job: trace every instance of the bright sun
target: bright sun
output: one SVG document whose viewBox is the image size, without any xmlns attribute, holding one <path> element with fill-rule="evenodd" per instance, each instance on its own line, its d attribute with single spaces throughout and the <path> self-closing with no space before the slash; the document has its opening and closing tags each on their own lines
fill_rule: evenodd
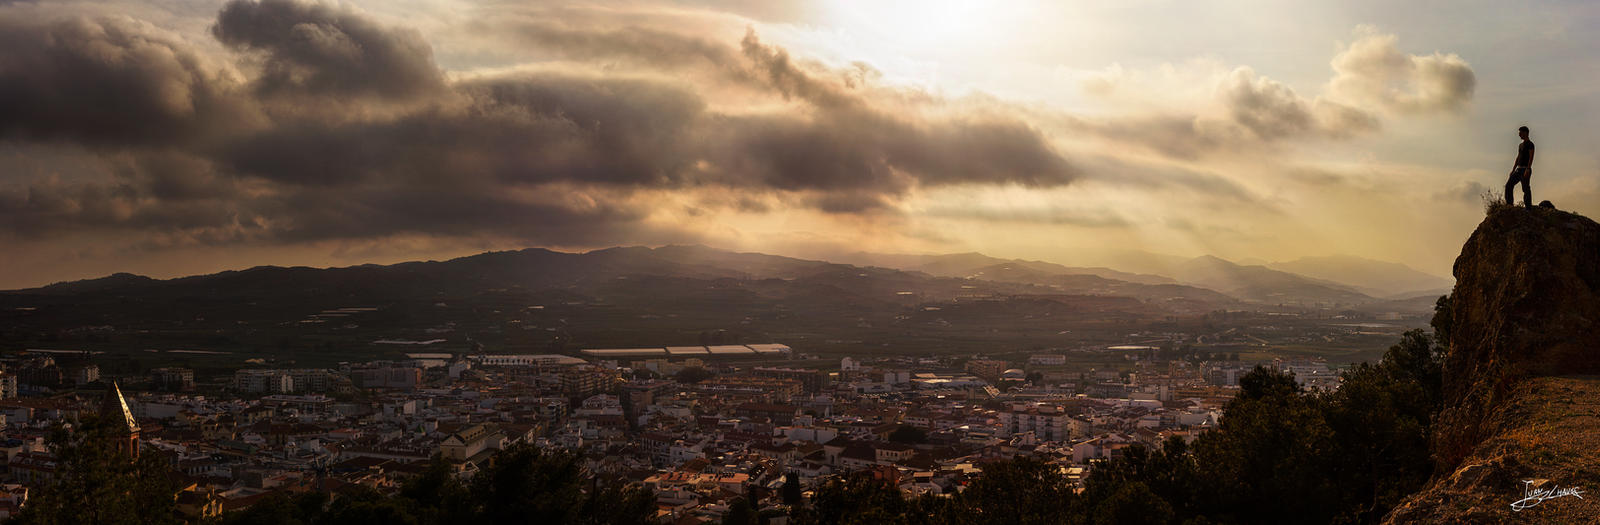
<svg viewBox="0 0 1600 525">
<path fill-rule="evenodd" d="M 991 31 L 995 3 L 975 0 L 829 0 L 825 5 L 830 18 L 839 26 L 854 29 L 873 37 L 888 40 L 884 43 L 899 47 L 942 49 L 970 44 Z"/>
</svg>

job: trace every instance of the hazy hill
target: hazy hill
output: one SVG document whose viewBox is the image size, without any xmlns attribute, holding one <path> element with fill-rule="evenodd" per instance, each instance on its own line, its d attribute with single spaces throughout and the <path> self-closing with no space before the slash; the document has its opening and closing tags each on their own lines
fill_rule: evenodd
<svg viewBox="0 0 1600 525">
<path fill-rule="evenodd" d="M 1425 312 L 1432 311 L 1440 297 L 1449 294 L 1450 289 L 1440 291 L 1424 293 L 1420 295 L 1387 299 L 1364 304 L 1354 308 L 1354 310 L 1376 314 L 1381 314 L 1391 312 Z"/>
<path fill-rule="evenodd" d="M 486 253 L 449 260 L 328 268 L 266 266 L 165 280 L 123 275 L 0 293 L 0 349 L 91 343 L 114 348 L 208 348 L 244 355 L 288 355 L 289 359 L 329 361 L 363 359 L 394 348 L 370 346 L 380 339 L 447 340 L 441 347 L 459 348 L 474 340 L 506 351 L 556 352 L 585 347 L 649 344 L 703 344 L 703 333 L 724 333 L 726 342 L 780 341 L 880 349 L 955 350 L 1059 344 L 1065 336 L 1116 339 L 1130 323 L 1165 322 L 1237 303 L 1219 294 L 1169 285 L 1135 285 L 1087 276 L 1041 277 L 1054 284 L 935 276 L 921 272 L 717 250 L 700 246 L 669 246 L 657 248 L 621 247 L 576 254 L 538 249 Z M 346 307 L 363 307 L 359 314 L 343 313 Z"/>
<path fill-rule="evenodd" d="M 1064 293 L 1090 295 L 1122 296 L 1155 301 L 1193 301 L 1216 305 L 1235 303 L 1237 299 L 1209 289 L 1177 284 L 1147 284 L 1117 280 L 1089 274 L 1055 273 L 1041 269 L 1049 269 L 1053 264 L 1036 265 L 1024 263 L 1002 263 L 975 269 L 966 277 L 970 279 L 1033 284 L 1047 287 Z"/>
<path fill-rule="evenodd" d="M 1174 275 L 1180 282 L 1205 287 L 1244 299 L 1269 303 L 1324 304 L 1358 304 L 1372 302 L 1374 298 L 1354 290 L 1335 284 L 1261 266 L 1245 266 L 1212 256 L 1202 256 L 1184 262 L 1173 269 Z"/>
<path fill-rule="evenodd" d="M 618 247 L 575 254 L 536 248 L 515 251 L 491 252 L 444 261 L 425 261 L 332 268 L 286 267 L 267 266 L 164 280 L 126 274 L 7 292 L 14 295 L 80 295 L 137 293 L 214 293 L 263 297 L 313 293 L 356 294 L 377 299 L 422 294 L 458 294 L 512 287 L 527 289 L 557 288 L 584 291 L 615 288 L 616 281 L 647 276 L 693 281 L 772 279 L 864 289 L 891 288 L 933 298 L 947 298 L 962 293 L 965 280 L 933 277 L 922 273 L 882 268 L 860 268 L 848 265 L 752 253 L 737 253 L 696 246 L 667 246 L 658 248 Z M 1044 290 L 1007 283 L 991 283 L 980 291 L 988 293 L 1036 293 Z"/>
<path fill-rule="evenodd" d="M 1017 259 L 1002 259 L 974 252 L 957 254 L 929 255 L 906 255 L 862 253 L 858 252 L 833 258 L 839 262 L 858 265 L 877 266 L 925 272 L 931 275 L 950 277 L 972 277 L 980 271 L 999 265 L 1008 265 L 1050 275 L 1086 275 L 1138 284 L 1171 284 L 1176 282 L 1173 278 L 1157 275 L 1130 273 L 1103 267 L 1074 267 L 1048 262 Z"/>
<path fill-rule="evenodd" d="M 36 289 L 39 291 L 49 293 L 71 293 L 92 292 L 100 290 L 116 288 L 134 288 L 139 286 L 160 282 L 149 277 L 127 273 L 117 273 L 106 277 L 65 282 L 59 282 Z"/>
<path fill-rule="evenodd" d="M 1308 257 L 1267 264 L 1269 268 L 1347 285 L 1373 297 L 1391 297 L 1423 294 L 1427 292 L 1437 295 L 1453 286 L 1454 280 L 1422 272 L 1403 264 L 1381 261 L 1351 256 L 1335 255 L 1319 257 Z"/>
<path fill-rule="evenodd" d="M 1145 274 L 1169 276 L 1173 275 L 1173 270 L 1193 258 L 1140 250 L 1113 249 L 1102 253 L 1085 255 L 1086 261 L 1095 266 L 1101 266 L 1115 268 L 1122 271 Z"/>
<path fill-rule="evenodd" d="M 585 255 L 622 263 L 631 262 L 638 271 L 648 271 L 648 267 L 655 264 L 670 263 L 680 268 L 706 267 L 732 272 L 739 276 L 750 278 L 783 278 L 811 274 L 832 264 L 828 262 L 754 253 L 743 253 L 721 250 L 699 245 L 670 245 L 657 248 L 635 247 L 613 248 L 589 252 Z"/>
<path fill-rule="evenodd" d="M 856 253 L 835 258 L 854 264 L 880 266 L 919 271 L 938 276 L 963 277 L 1012 282 L 1026 282 L 1060 287 L 1072 285 L 1058 275 L 1092 276 L 1128 284 L 1186 286 L 1162 291 L 1117 285 L 1115 293 L 1144 297 L 1190 295 L 1194 288 L 1205 288 L 1216 295 L 1272 304 L 1351 305 L 1375 302 L 1380 299 L 1405 299 L 1436 292 L 1440 281 L 1417 278 L 1414 274 L 1427 275 L 1400 265 L 1386 266 L 1382 263 L 1362 266 L 1357 270 L 1336 275 L 1357 275 L 1366 277 L 1363 282 L 1412 282 L 1424 285 L 1416 288 L 1374 289 L 1372 294 L 1364 293 L 1360 286 L 1324 277 L 1338 273 L 1330 271 L 1338 260 L 1319 265 L 1307 258 L 1297 265 L 1322 271 L 1319 275 L 1306 275 L 1260 265 L 1243 265 L 1212 256 L 1185 258 L 1141 252 L 1114 251 L 1115 259 L 1126 265 L 1115 269 L 1103 267 L 1076 267 L 1041 261 L 1009 260 L 973 253 L 934 255 L 911 255 Z M 1087 287 L 1083 293 L 1094 293 L 1095 283 L 1079 279 L 1075 286 Z"/>
</svg>

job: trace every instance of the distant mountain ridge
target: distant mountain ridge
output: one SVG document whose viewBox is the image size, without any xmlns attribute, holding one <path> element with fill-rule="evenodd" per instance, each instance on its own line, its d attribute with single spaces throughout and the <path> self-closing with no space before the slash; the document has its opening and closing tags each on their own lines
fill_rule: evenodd
<svg viewBox="0 0 1600 525">
<path fill-rule="evenodd" d="M 837 262 L 859 265 L 880 266 L 908 270 L 921 271 L 932 275 L 952 277 L 969 277 L 982 269 L 1004 264 L 1014 265 L 1049 274 L 1091 275 L 1103 278 L 1141 284 L 1174 284 L 1176 280 L 1165 276 L 1125 272 L 1103 267 L 1072 267 L 1049 262 L 1017 259 L 1002 259 L 974 252 L 938 255 L 906 255 L 858 252 L 830 258 Z"/>
<path fill-rule="evenodd" d="M 329 268 L 263 266 L 162 280 L 128 274 L 1 292 L 12 295 L 111 295 L 152 292 L 174 294 L 278 297 L 296 293 L 341 295 L 377 299 L 434 295 L 463 295 L 511 287 L 529 290 L 572 290 L 587 294 L 605 292 L 626 295 L 619 285 L 640 283 L 639 278 L 653 278 L 657 284 L 676 280 L 688 288 L 721 281 L 779 281 L 794 287 L 811 286 L 804 294 L 830 289 L 844 295 L 872 295 L 891 298 L 893 303 L 915 300 L 942 300 L 975 293 L 1026 295 L 1057 292 L 1049 288 L 1022 283 L 995 282 L 979 287 L 967 285 L 970 281 L 886 268 L 871 268 L 756 253 L 738 253 L 701 246 L 672 246 L 657 247 L 618 247 L 575 253 L 536 248 L 484 253 L 442 261 L 416 261 L 385 265 L 368 264 Z"/>
<path fill-rule="evenodd" d="M 1316 303 L 1355 304 L 1372 302 L 1375 298 L 1336 283 L 1318 280 L 1295 274 L 1271 269 L 1264 266 L 1243 266 L 1214 256 L 1202 256 L 1191 259 L 1174 269 L 1176 278 L 1181 282 L 1189 283 L 1217 290 L 1244 299 L 1269 303 Z"/>
<path fill-rule="evenodd" d="M 579 286 L 631 274 L 694 279 L 794 279 L 863 274 L 891 282 L 949 279 L 1003 283 L 998 289 L 1021 293 L 1043 292 L 1119 296 L 1161 301 L 1179 300 L 1223 304 L 1240 300 L 1269 304 L 1342 305 L 1373 304 L 1425 296 L 1434 291 L 1405 289 L 1393 283 L 1428 285 L 1444 281 L 1401 265 L 1348 257 L 1304 258 L 1268 266 L 1238 264 L 1214 256 L 1150 261 L 1167 274 L 1133 273 L 1105 267 L 1074 267 L 1043 261 L 997 258 L 978 253 L 915 255 L 856 253 L 838 256 L 827 261 L 748 252 L 743 253 L 696 245 L 671 245 L 653 248 L 637 246 L 607 248 L 578 253 L 535 248 L 485 253 L 442 261 L 417 261 L 386 265 L 364 265 L 324 269 L 268 266 L 163 280 L 123 273 L 102 278 L 60 283 L 14 292 L 67 294 L 121 291 L 170 283 L 175 286 L 226 285 L 250 289 L 258 278 L 302 279 L 309 285 L 339 286 L 338 280 L 383 281 L 403 289 L 420 286 L 429 279 L 442 279 L 457 286 L 545 288 Z M 947 281 L 940 297 L 959 293 L 954 281 Z M 1278 268 L 1307 268 L 1315 274 L 1310 276 Z"/>
<path fill-rule="evenodd" d="M 1173 283 L 1148 284 L 1107 278 L 1098 275 L 1074 273 L 1055 273 L 1047 270 L 1055 266 L 1049 263 L 1035 264 L 1024 262 L 1002 263 L 975 269 L 964 278 L 979 280 L 1035 284 L 1049 287 L 1069 293 L 1133 297 L 1144 300 L 1172 301 L 1177 300 L 1200 301 L 1222 304 L 1237 302 L 1236 298 L 1209 289 Z"/>
<path fill-rule="evenodd" d="M 1425 292 L 1443 295 L 1455 284 L 1453 279 L 1426 273 L 1402 264 L 1342 255 L 1304 257 L 1294 260 L 1269 263 L 1266 267 L 1351 286 L 1363 293 L 1377 297 L 1395 297 L 1409 295 L 1420 295 Z"/>
<path fill-rule="evenodd" d="M 1153 271 L 1157 273 L 1135 273 L 1103 267 L 1074 267 L 1039 261 L 1001 259 L 977 253 L 925 255 L 872 254 L 859 252 L 833 258 L 839 261 L 884 266 L 939 275 L 1049 284 L 1050 279 L 1039 278 L 1021 279 L 1016 270 L 1025 269 L 1049 276 L 1083 275 L 1135 284 L 1187 286 L 1254 302 L 1280 304 L 1354 305 L 1377 302 L 1381 299 L 1400 299 L 1392 294 L 1365 294 L 1360 286 L 1337 280 L 1312 277 L 1259 265 L 1243 265 L 1213 256 L 1204 256 L 1187 259 L 1169 256 L 1154 256 L 1142 265 L 1139 271 Z M 1010 266 L 1007 277 L 996 279 L 983 273 Z"/>
</svg>

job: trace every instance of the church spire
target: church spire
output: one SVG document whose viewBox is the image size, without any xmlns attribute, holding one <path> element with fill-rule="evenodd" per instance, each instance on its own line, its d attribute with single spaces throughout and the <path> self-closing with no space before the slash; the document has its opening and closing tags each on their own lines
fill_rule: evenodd
<svg viewBox="0 0 1600 525">
<path fill-rule="evenodd" d="M 113 381 L 103 400 L 100 411 L 101 417 L 106 419 L 116 426 L 119 431 L 130 434 L 137 434 L 140 429 L 125 400 L 117 383 Z"/>
<path fill-rule="evenodd" d="M 133 458 L 137 458 L 139 453 L 138 443 L 140 435 L 140 429 L 127 404 L 117 383 L 113 381 L 107 390 L 100 409 L 100 416 L 110 427 L 110 434 L 107 445 L 121 453 Z"/>
</svg>

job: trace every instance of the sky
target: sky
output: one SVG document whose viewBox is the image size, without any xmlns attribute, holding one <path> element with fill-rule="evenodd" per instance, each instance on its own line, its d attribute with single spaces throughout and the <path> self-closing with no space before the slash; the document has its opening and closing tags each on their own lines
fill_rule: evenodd
<svg viewBox="0 0 1600 525">
<path fill-rule="evenodd" d="M 334 266 L 445 258 L 524 247 L 582 250 L 620 245 L 688 244 L 819 258 L 847 252 L 983 254 L 1113 267 L 1146 253 L 1260 262 L 1339 254 L 1396 262 L 1446 277 L 1463 241 L 1482 218 L 1486 195 L 1499 195 L 1517 148 L 1516 126 L 1529 125 L 1537 142 L 1533 197 L 1592 217 L 1600 213 L 1599 83 L 1600 5 L 1587 2 L 1189 1 L 1064 2 L 1011 0 L 607 1 L 0 0 L 0 289 L 128 272 L 163 278 L 264 265 Z"/>
</svg>

